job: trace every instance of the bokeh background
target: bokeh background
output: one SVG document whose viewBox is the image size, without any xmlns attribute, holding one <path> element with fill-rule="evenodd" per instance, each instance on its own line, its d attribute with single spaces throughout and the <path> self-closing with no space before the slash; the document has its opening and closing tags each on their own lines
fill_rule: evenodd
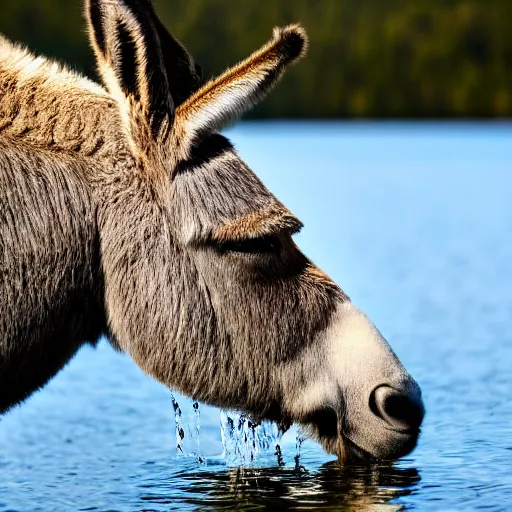
<svg viewBox="0 0 512 512">
<path fill-rule="evenodd" d="M 512 116 L 512 0 L 275 0 L 263 2 L 259 0 L 156 0 L 157 10 L 167 25 L 190 49 L 208 77 L 243 58 L 267 40 L 273 26 L 300 21 L 311 36 L 310 56 L 286 76 L 282 85 L 249 116 L 257 118 L 501 118 Z M 94 65 L 85 34 L 81 0 L 15 0 L 1 3 L 0 31 L 11 38 L 25 42 L 30 48 L 65 60 L 94 77 Z"/>
</svg>

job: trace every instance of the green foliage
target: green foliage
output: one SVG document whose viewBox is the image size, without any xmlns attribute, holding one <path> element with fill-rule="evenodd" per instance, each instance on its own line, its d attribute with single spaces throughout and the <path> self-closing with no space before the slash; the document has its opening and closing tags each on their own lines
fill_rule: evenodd
<svg viewBox="0 0 512 512">
<path fill-rule="evenodd" d="M 507 117 L 512 115 L 512 38 L 508 32 L 512 27 L 512 1 L 507 0 L 269 0 L 156 0 L 157 9 L 166 24 L 190 49 L 209 77 L 248 55 L 268 39 L 273 26 L 299 21 L 306 27 L 311 39 L 311 49 L 307 58 L 287 74 L 283 82 L 252 115 L 259 117 Z M 87 45 L 80 0 L 5 0 L 0 19 L 0 30 L 10 38 L 24 42 L 33 50 L 63 59 L 94 76 L 94 63 Z"/>
</svg>

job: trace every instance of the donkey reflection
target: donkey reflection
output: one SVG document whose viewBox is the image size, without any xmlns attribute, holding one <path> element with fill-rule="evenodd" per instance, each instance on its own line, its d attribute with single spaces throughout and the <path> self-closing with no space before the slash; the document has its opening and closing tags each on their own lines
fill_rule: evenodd
<svg viewBox="0 0 512 512">
<path fill-rule="evenodd" d="M 306 509 L 311 510 L 378 511 L 397 512 L 404 509 L 402 504 L 397 504 L 396 500 L 411 495 L 421 479 L 417 470 L 413 468 L 401 469 L 391 465 L 373 464 L 340 468 L 338 464 L 331 462 L 322 465 L 316 470 L 306 472 L 283 468 L 237 469 L 226 471 L 202 471 L 195 473 L 187 473 L 186 478 L 182 479 L 183 473 L 176 479 L 181 492 L 176 494 L 176 488 L 169 489 L 168 494 L 160 487 L 155 495 L 150 488 L 143 498 L 147 507 L 152 503 L 176 503 L 176 499 L 200 506 L 206 502 L 219 508 L 236 509 L 242 505 L 251 504 L 253 509 L 289 510 Z"/>
<path fill-rule="evenodd" d="M 301 228 L 301 222 L 263 186 L 220 131 L 266 95 L 288 67 L 306 52 L 307 36 L 297 24 L 274 30 L 272 39 L 252 56 L 205 84 L 189 52 L 163 27 L 149 0 L 90 0 L 85 4 L 89 34 L 104 88 L 52 62 L 0 38 L 0 294 L 0 411 L 6 411 L 46 383 L 87 342 L 93 343 L 104 333 L 115 347 L 129 354 L 142 370 L 168 386 L 201 401 L 286 425 L 296 421 L 307 427 L 326 449 L 344 460 L 355 457 L 393 459 L 409 452 L 415 445 L 424 413 L 419 389 L 376 328 L 331 279 L 311 263 L 294 244 L 291 236 Z"/>
</svg>

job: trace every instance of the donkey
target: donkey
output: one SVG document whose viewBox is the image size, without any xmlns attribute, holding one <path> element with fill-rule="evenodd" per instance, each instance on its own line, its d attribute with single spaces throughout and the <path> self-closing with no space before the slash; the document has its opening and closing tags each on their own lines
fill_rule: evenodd
<svg viewBox="0 0 512 512">
<path fill-rule="evenodd" d="M 0 412 L 6 412 L 49 381 L 85 343 L 93 344 L 104 334 L 115 348 L 128 354 L 142 370 L 165 385 L 207 404 L 248 412 L 255 420 L 272 420 L 285 427 L 296 421 L 305 427 L 326 449 L 344 461 L 355 459 L 395 459 L 411 451 L 416 445 L 424 413 L 420 390 L 371 321 L 353 305 L 345 293 L 298 249 L 291 237 L 303 224 L 264 187 L 220 131 L 263 98 L 289 66 L 305 54 L 308 43 L 305 31 L 298 24 L 275 29 L 271 40 L 247 59 L 206 83 L 189 52 L 163 27 L 150 0 L 87 0 L 85 7 L 89 35 L 104 87 L 0 38 Z"/>
</svg>

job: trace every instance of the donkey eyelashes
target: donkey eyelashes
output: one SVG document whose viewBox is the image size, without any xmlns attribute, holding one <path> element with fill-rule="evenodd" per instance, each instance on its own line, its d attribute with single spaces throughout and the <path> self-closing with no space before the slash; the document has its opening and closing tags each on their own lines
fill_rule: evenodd
<svg viewBox="0 0 512 512">
<path fill-rule="evenodd" d="M 302 223 L 291 214 L 280 214 L 265 218 L 263 217 L 260 222 L 256 222 L 248 217 L 220 227 L 213 232 L 208 241 L 208 244 L 214 247 L 221 253 L 233 253 L 255 255 L 267 255 L 279 253 L 283 247 L 283 241 L 295 234 L 299 232 L 302 227 Z"/>
<path fill-rule="evenodd" d="M 280 238 L 276 235 L 265 235 L 260 237 L 226 241 L 222 242 L 217 246 L 220 252 L 227 253 L 254 254 L 267 254 L 276 253 L 281 249 L 282 245 Z"/>
<path fill-rule="evenodd" d="M 300 231 L 303 225 L 296 217 L 283 207 L 272 206 L 249 215 L 232 220 L 216 228 L 206 239 L 207 244 L 224 253 L 232 253 L 261 255 L 278 253 L 283 248 L 283 243 L 288 237 L 291 241 L 292 235 Z"/>
</svg>

